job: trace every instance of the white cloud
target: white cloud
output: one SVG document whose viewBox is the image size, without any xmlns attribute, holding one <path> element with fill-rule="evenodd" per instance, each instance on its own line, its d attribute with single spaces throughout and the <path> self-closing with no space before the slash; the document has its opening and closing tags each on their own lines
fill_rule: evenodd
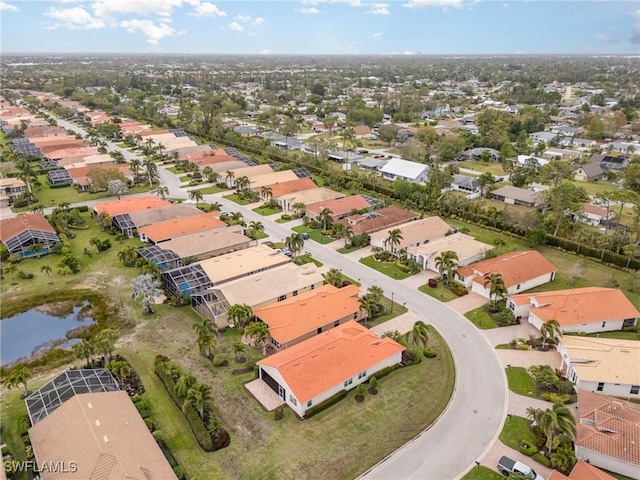
<svg viewBox="0 0 640 480">
<path fill-rule="evenodd" d="M 14 5 L 4 2 L 0 2 L 0 11 L 9 12 L 15 12 L 19 11 L 19 8 Z"/>
<path fill-rule="evenodd" d="M 596 33 L 596 38 L 601 41 L 606 42 L 610 42 L 611 40 L 606 34 L 600 33 Z"/>
<path fill-rule="evenodd" d="M 215 18 L 227 16 L 227 13 L 219 9 L 216 5 L 209 2 L 204 2 L 202 3 L 198 2 L 194 7 L 194 13 L 188 14 L 194 16 L 207 17 L 211 17 Z"/>
<path fill-rule="evenodd" d="M 118 14 L 133 14 L 150 15 L 171 16 L 175 8 L 180 7 L 185 3 L 195 6 L 200 5 L 199 0 L 95 0 L 92 5 L 96 16 L 100 18 L 107 19 L 111 18 Z"/>
<path fill-rule="evenodd" d="M 237 20 L 242 23 L 247 23 L 251 21 L 252 17 L 250 16 L 237 15 L 235 18 Z"/>
<path fill-rule="evenodd" d="M 389 8 L 388 10 L 389 4 L 387 3 L 373 3 L 369 5 L 369 9 L 368 13 L 376 15 L 390 15 L 390 13 Z"/>
<path fill-rule="evenodd" d="M 243 26 L 241 25 L 237 22 L 232 22 L 227 26 L 232 30 L 239 31 L 243 31 Z"/>
<path fill-rule="evenodd" d="M 362 0 L 302 0 L 302 4 L 316 5 L 328 3 L 329 4 L 345 4 L 354 7 L 359 7 L 363 5 Z"/>
<path fill-rule="evenodd" d="M 45 12 L 45 15 L 58 21 L 59 22 L 47 28 L 54 29 L 60 27 L 64 27 L 70 29 L 80 30 L 89 29 L 102 29 L 105 25 L 104 21 L 99 18 L 92 17 L 82 6 L 76 6 L 78 7 L 64 8 L 51 8 Z"/>
<path fill-rule="evenodd" d="M 68 4 L 73 3 L 84 3 L 88 0 L 54 0 L 58 3 Z"/>
<path fill-rule="evenodd" d="M 503 8 L 510 8 L 510 5 L 509 4 L 505 2 L 506 3 L 502 3 Z"/>
<path fill-rule="evenodd" d="M 266 50 L 263 50 L 259 53 L 262 54 L 266 55 L 271 53 L 272 52 L 268 49 L 264 49 Z"/>
<path fill-rule="evenodd" d="M 161 22 L 157 25 L 151 20 L 146 19 L 144 20 L 135 19 L 131 20 L 122 21 L 119 25 L 131 33 L 141 33 L 147 37 L 147 42 L 152 45 L 158 45 L 159 41 L 165 38 L 183 35 L 185 31 L 178 31 L 172 27 L 166 22 Z"/>
<path fill-rule="evenodd" d="M 378 40 L 383 38 L 384 33 L 382 32 L 376 32 L 372 34 L 371 37 Z"/>
<path fill-rule="evenodd" d="M 259 26 L 267 22 L 266 21 L 264 18 L 260 17 L 256 17 L 251 24 L 253 25 L 251 26 Z"/>
<path fill-rule="evenodd" d="M 448 7 L 459 8 L 462 6 L 463 0 L 410 0 L 402 6 L 410 9 L 415 10 L 421 9 L 429 7 L 442 7 L 446 8 Z"/>
<path fill-rule="evenodd" d="M 633 16 L 640 19 L 640 9 L 636 10 L 636 11 L 632 13 L 632 17 Z"/>
<path fill-rule="evenodd" d="M 319 13 L 319 11 L 317 8 L 311 7 L 309 8 L 302 8 L 298 11 L 303 14 L 315 15 Z"/>
</svg>

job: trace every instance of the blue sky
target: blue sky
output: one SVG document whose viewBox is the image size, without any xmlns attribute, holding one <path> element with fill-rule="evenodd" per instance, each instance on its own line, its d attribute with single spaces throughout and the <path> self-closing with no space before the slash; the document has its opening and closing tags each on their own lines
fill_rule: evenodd
<svg viewBox="0 0 640 480">
<path fill-rule="evenodd" d="M 602 54 L 611 53 L 640 55 L 640 1 L 557 0 L 553 1 L 529 0 L 281 0 L 229 1 L 183 0 L 0 0 L 1 49 L 3 53 L 24 52 L 82 52 L 253 54 L 490 54 L 542 53 Z"/>
</svg>

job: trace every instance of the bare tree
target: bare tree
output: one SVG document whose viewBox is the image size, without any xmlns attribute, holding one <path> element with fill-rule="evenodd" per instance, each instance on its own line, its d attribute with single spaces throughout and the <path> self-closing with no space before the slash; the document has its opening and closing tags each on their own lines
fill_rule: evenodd
<svg viewBox="0 0 640 480">
<path fill-rule="evenodd" d="M 570 268 L 568 272 L 567 271 L 568 277 L 568 281 L 567 279 L 569 285 L 573 286 L 578 279 L 582 278 L 584 271 L 584 265 L 580 262 L 575 262 Z"/>
</svg>

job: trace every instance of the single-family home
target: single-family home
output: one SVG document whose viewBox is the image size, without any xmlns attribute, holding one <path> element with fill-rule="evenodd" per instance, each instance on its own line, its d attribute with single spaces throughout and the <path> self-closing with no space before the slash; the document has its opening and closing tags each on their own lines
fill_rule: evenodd
<svg viewBox="0 0 640 480">
<path fill-rule="evenodd" d="M 576 333 L 593 333 L 620 330 L 624 327 L 634 326 L 640 314 L 620 289 L 600 287 L 581 288 L 542 292 L 510 296 L 507 302 L 507 307 L 511 309 L 516 317 L 528 317 L 528 321 L 538 329 L 546 322 L 552 319 L 558 322 L 562 331 Z"/>
<path fill-rule="evenodd" d="M 428 165 L 396 158 L 392 158 L 389 162 L 380 169 L 383 178 L 393 181 L 397 178 L 401 179 L 410 183 L 425 184 L 428 177 Z"/>
<path fill-rule="evenodd" d="M 552 147 L 547 149 L 542 153 L 542 157 L 550 160 L 555 159 L 573 161 L 577 160 L 580 157 L 581 153 L 577 151 Z"/>
<path fill-rule="evenodd" d="M 348 321 L 353 320 L 358 321 L 363 318 L 364 312 L 359 301 L 359 290 L 357 286 L 351 285 L 340 288 L 327 284 L 310 291 L 304 292 L 282 301 L 254 310 L 255 317 L 269 326 L 270 342 L 269 348 L 272 352 L 283 350 Z"/>
<path fill-rule="evenodd" d="M 387 164 L 389 160 L 384 158 L 365 157 L 357 163 L 359 168 L 366 171 L 371 172 L 378 172 Z"/>
<path fill-rule="evenodd" d="M 490 148 L 478 147 L 479 148 L 474 148 L 463 151 L 458 159 L 458 160 L 463 161 L 479 160 L 480 159 L 486 158 L 490 161 L 494 162 L 498 162 L 501 156 L 500 152 L 494 149 Z"/>
<path fill-rule="evenodd" d="M 157 243 L 163 242 L 183 236 L 218 229 L 222 229 L 227 227 L 226 223 L 219 219 L 219 212 L 201 213 L 195 215 L 159 222 L 138 228 L 137 232 L 142 242 Z"/>
<path fill-rule="evenodd" d="M 492 199 L 501 201 L 507 204 L 518 205 L 529 207 L 536 207 L 539 203 L 538 193 L 534 191 L 512 186 L 504 186 L 491 192 Z"/>
<path fill-rule="evenodd" d="M 357 126 L 353 127 L 353 130 L 355 138 L 358 139 L 366 138 L 372 132 L 370 127 L 366 125 L 359 125 L 361 126 Z"/>
<path fill-rule="evenodd" d="M 573 137 L 572 140 L 571 145 L 575 148 L 593 148 L 597 146 L 597 142 L 595 140 L 591 139 L 581 138 L 577 137 Z"/>
<path fill-rule="evenodd" d="M 391 245 L 388 240 L 390 235 L 391 230 L 387 229 L 374 232 L 370 234 L 370 242 L 373 247 L 379 247 L 390 251 L 394 253 L 401 249 L 407 249 L 410 247 L 418 247 L 429 242 L 443 238 L 454 229 L 438 216 L 434 216 L 414 221 L 397 226 L 395 229 L 399 230 L 401 238 L 398 238 L 398 243 Z"/>
<path fill-rule="evenodd" d="M 633 340 L 626 340 L 563 335 L 559 343 L 557 349 L 562 359 L 560 368 L 568 379 L 575 384 L 578 389 L 610 395 L 629 398 L 640 398 L 640 342 Z"/>
<path fill-rule="evenodd" d="M 149 195 L 149 196 L 130 198 L 126 198 L 119 200 L 112 200 L 99 203 L 93 207 L 93 214 L 96 216 L 103 214 L 109 215 L 112 218 L 117 215 L 124 213 L 130 213 L 135 211 L 161 207 L 171 205 L 171 202 L 162 199 L 156 196 Z"/>
<path fill-rule="evenodd" d="M 454 174 L 451 184 L 451 189 L 455 191 L 460 191 L 471 194 L 480 192 L 480 188 L 478 182 L 476 178 L 458 174 Z"/>
<path fill-rule="evenodd" d="M 504 254 L 460 268 L 456 272 L 455 279 L 460 282 L 468 289 L 486 298 L 490 298 L 491 284 L 485 285 L 485 277 L 494 274 L 500 274 L 509 295 L 513 295 L 539 286 L 554 280 L 558 269 L 538 252 L 532 251 L 517 251 Z"/>
<path fill-rule="evenodd" d="M 617 479 L 594 466 L 582 460 L 578 460 L 569 475 L 565 475 L 557 470 L 553 470 L 547 480 L 615 480 Z"/>
<path fill-rule="evenodd" d="M 379 338 L 376 334 L 354 321 L 349 321 L 280 352 L 258 361 L 259 377 L 302 419 L 308 409 L 330 398 L 343 390 L 350 390 L 363 383 L 382 369 L 399 364 L 402 359 L 403 346 L 389 338 Z"/>
<path fill-rule="evenodd" d="M 539 131 L 540 132 L 529 133 L 529 137 L 533 139 L 534 143 L 538 144 L 539 143 L 548 143 L 558 138 L 558 133 L 553 133 L 549 132 Z"/>
<path fill-rule="evenodd" d="M 630 163 L 630 159 L 624 156 L 616 156 L 605 154 L 593 154 L 590 158 L 590 163 L 598 163 L 604 171 L 613 170 L 621 170 L 627 167 Z"/>
<path fill-rule="evenodd" d="M 586 182 L 599 180 L 605 177 L 605 172 L 602 168 L 600 164 L 595 162 L 591 162 L 583 165 L 574 165 L 572 171 L 574 180 Z"/>
<path fill-rule="evenodd" d="M 182 203 L 178 203 L 156 208 L 151 208 L 124 213 L 112 216 L 112 225 L 122 233 L 125 238 L 129 238 L 136 235 L 138 229 L 148 225 L 153 225 L 158 223 L 162 223 L 187 217 L 199 216 L 203 212 L 193 205 Z"/>
<path fill-rule="evenodd" d="M 101 164 L 95 165 L 82 166 L 70 168 L 66 168 L 72 180 L 72 184 L 76 186 L 81 191 L 97 191 L 91 179 L 92 173 L 101 170 L 107 170 L 115 174 L 121 174 L 125 181 L 132 182 L 134 181 L 134 176 L 128 165 L 129 164 Z"/>
<path fill-rule="evenodd" d="M 601 206 L 595 205 L 588 203 L 584 203 L 580 212 L 576 214 L 573 214 L 574 221 L 579 221 L 591 226 L 597 226 L 604 222 L 610 221 L 615 217 L 615 213 L 612 209 L 608 209 Z"/>
<path fill-rule="evenodd" d="M 374 232 L 395 227 L 411 221 L 415 220 L 419 217 L 414 213 L 396 206 L 390 206 L 362 214 L 352 215 L 343 219 L 339 220 L 339 222 L 351 227 L 354 233 L 358 235 L 363 233 L 370 234 Z"/>
<path fill-rule="evenodd" d="M 176 475 L 137 409 L 125 391 L 100 391 L 93 393 L 82 393 L 74 395 L 29 429 L 29 436 L 35 457 L 40 469 L 39 477 L 43 480 L 59 480 L 71 478 L 86 479 L 94 478 L 111 479 L 178 479 Z"/>
<path fill-rule="evenodd" d="M 43 215 L 34 213 L 35 214 L 21 214 L 16 217 L 0 220 L 0 242 L 6 246 L 10 255 L 17 255 L 24 257 L 40 256 L 49 252 L 52 246 L 60 242 L 55 230 L 49 223 Z"/>
<path fill-rule="evenodd" d="M 306 216 L 313 221 L 322 210 L 327 209 L 331 212 L 330 215 L 333 221 L 344 218 L 355 212 L 359 213 L 360 211 L 371 209 L 371 204 L 361 195 L 352 195 L 350 196 L 322 202 L 313 203 L 306 206 Z"/>
<path fill-rule="evenodd" d="M 228 320 L 228 310 L 230 306 L 237 304 L 247 304 L 254 310 L 297 296 L 305 292 L 320 288 L 323 284 L 324 278 L 316 264 L 310 263 L 299 266 L 292 263 L 287 264 L 259 273 L 247 277 L 243 277 L 191 295 L 191 307 L 202 317 L 209 318 L 215 322 L 218 328 L 223 328 L 229 325 Z"/>
<path fill-rule="evenodd" d="M 458 267 L 462 267 L 481 260 L 485 258 L 486 254 L 495 247 L 476 240 L 472 236 L 458 232 L 440 239 L 418 246 L 412 246 L 407 249 L 409 256 L 425 269 L 437 272 L 436 260 L 443 252 L 452 251 L 456 253 L 458 260 Z"/>
<path fill-rule="evenodd" d="M 277 197 L 273 197 L 279 204 L 284 212 L 287 212 L 293 210 L 293 205 L 297 203 L 306 205 L 333 200 L 344 197 L 344 194 L 324 187 L 319 187 L 286 194 Z"/>
<path fill-rule="evenodd" d="M 10 178 L 0 178 L 0 206 L 9 206 L 13 204 L 17 198 L 27 191 L 25 182 L 17 178 L 8 177 Z"/>
<path fill-rule="evenodd" d="M 250 182 L 248 188 L 258 190 L 265 186 L 271 185 L 276 183 L 280 183 L 292 181 L 299 179 L 295 172 L 291 170 L 284 170 L 280 171 L 277 171 L 254 176 L 255 177 L 250 178 Z"/>
<path fill-rule="evenodd" d="M 640 436 L 640 406 L 621 399 L 583 390 L 578 390 L 577 423 L 576 428 L 575 449 L 577 458 L 603 469 L 637 479 L 640 479 L 640 450 L 638 443 Z"/>
<path fill-rule="evenodd" d="M 274 198 L 278 198 L 290 194 L 306 190 L 318 188 L 312 179 L 312 178 L 307 177 L 301 178 L 264 185 L 259 188 L 255 188 L 255 191 L 259 194 L 261 199 L 266 201 Z"/>
</svg>

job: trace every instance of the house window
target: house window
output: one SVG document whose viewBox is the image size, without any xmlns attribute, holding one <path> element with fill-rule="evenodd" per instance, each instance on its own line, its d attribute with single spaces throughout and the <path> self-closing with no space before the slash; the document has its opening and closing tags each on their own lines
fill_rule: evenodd
<svg viewBox="0 0 640 480">
<path fill-rule="evenodd" d="M 516 288 L 518 290 L 520 290 L 521 286 L 519 283 Z"/>
<path fill-rule="evenodd" d="M 358 316 L 358 314 L 356 311 L 353 315 L 353 319 L 356 320 L 357 320 Z"/>
<path fill-rule="evenodd" d="M 338 327 L 340 323 L 340 321 L 338 320 L 336 320 L 333 325 L 334 327 Z"/>
<path fill-rule="evenodd" d="M 358 379 L 360 379 L 366 377 L 367 373 L 368 372 L 364 371 L 358 374 Z"/>
<path fill-rule="evenodd" d="M 297 406 L 297 402 L 296 398 L 292 395 L 290 394 L 289 400 L 291 404 L 292 403 L 295 406 Z"/>
<path fill-rule="evenodd" d="M 306 405 L 307 409 L 308 408 L 312 406 L 312 400 L 309 400 Z"/>
<path fill-rule="evenodd" d="M 310 288 L 310 290 L 314 290 L 315 289 L 315 285 L 313 283 Z"/>
<path fill-rule="evenodd" d="M 606 322 L 602 322 L 602 328 L 605 328 L 606 324 Z"/>
<path fill-rule="evenodd" d="M 277 302 L 279 302 L 284 301 L 287 297 L 286 295 L 282 295 L 277 298 Z"/>
<path fill-rule="evenodd" d="M 627 327 L 634 326 L 636 322 L 636 320 L 635 318 L 631 318 L 629 319 L 624 319 L 623 322 L 623 327 Z"/>
<path fill-rule="evenodd" d="M 271 342 L 276 348 L 280 348 L 281 344 L 280 346 L 279 342 L 272 338 L 271 337 Z"/>
<path fill-rule="evenodd" d="M 604 383 L 603 382 L 599 382 L 597 387 L 597 391 L 603 391 L 604 387 Z"/>
<path fill-rule="evenodd" d="M 298 290 L 294 290 L 296 291 L 293 291 L 293 296 L 297 296 L 298 294 Z"/>
<path fill-rule="evenodd" d="M 637 395 L 640 393 L 640 385 L 632 385 L 630 390 L 630 394 Z"/>
<path fill-rule="evenodd" d="M 344 386 L 345 388 L 352 384 L 352 378 L 349 379 L 344 382 Z"/>
<path fill-rule="evenodd" d="M 515 304 L 511 301 L 509 301 L 508 308 L 513 311 L 515 311 Z"/>
</svg>

